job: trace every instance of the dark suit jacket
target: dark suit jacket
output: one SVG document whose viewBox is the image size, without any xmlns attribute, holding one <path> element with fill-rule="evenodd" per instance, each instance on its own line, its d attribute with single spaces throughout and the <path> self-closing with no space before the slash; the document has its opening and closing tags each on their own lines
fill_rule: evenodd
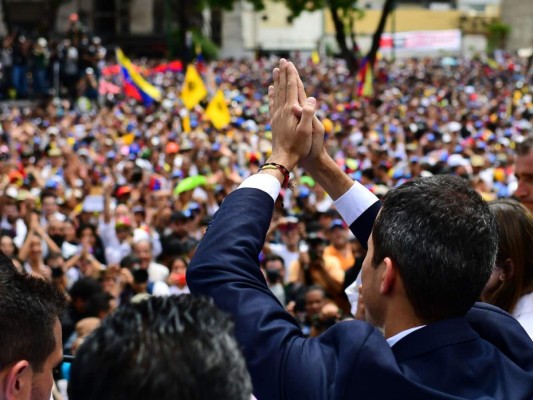
<svg viewBox="0 0 533 400">
<path fill-rule="evenodd" d="M 466 318 L 446 320 L 431 324 L 403 338 L 391 349 L 381 333 L 367 323 L 356 321 L 338 323 L 317 338 L 304 338 L 296 322 L 283 308 L 268 289 L 258 266 L 258 260 L 272 216 L 273 202 L 269 195 L 257 189 L 239 189 L 227 197 L 212 221 L 188 269 L 187 280 L 193 294 L 212 296 L 218 307 L 234 316 L 236 337 L 242 347 L 254 385 L 254 393 L 259 400 L 282 399 L 292 400 L 365 399 L 533 399 L 533 343 L 515 320 L 507 314 L 491 306 L 474 306 Z M 362 239 L 369 234 L 379 203 L 351 227 Z"/>
</svg>

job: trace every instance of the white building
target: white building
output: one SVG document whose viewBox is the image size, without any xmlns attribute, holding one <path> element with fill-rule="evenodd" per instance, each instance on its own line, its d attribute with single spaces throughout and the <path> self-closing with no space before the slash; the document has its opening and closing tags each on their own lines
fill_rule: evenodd
<svg viewBox="0 0 533 400">
<path fill-rule="evenodd" d="M 267 1 L 264 10 L 256 12 L 248 3 L 237 4 L 233 11 L 224 13 L 222 24 L 221 56 L 243 57 L 249 56 L 258 51 L 269 53 L 286 53 L 292 51 L 300 51 L 304 53 L 310 53 L 316 49 L 323 35 L 324 18 L 322 11 L 302 13 L 298 18 L 291 19 L 289 10 L 281 3 Z"/>
</svg>

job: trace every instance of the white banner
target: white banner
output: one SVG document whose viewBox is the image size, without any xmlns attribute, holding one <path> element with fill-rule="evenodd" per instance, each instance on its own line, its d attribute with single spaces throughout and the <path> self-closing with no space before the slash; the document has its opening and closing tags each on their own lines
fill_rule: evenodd
<svg viewBox="0 0 533 400">
<path fill-rule="evenodd" d="M 382 35 L 380 46 L 380 51 L 387 52 L 393 49 L 393 37 L 396 51 L 408 50 L 413 51 L 437 51 L 441 50 L 448 51 L 459 51 L 461 48 L 461 30 L 442 30 L 440 31 L 421 31 L 399 32 L 394 34 L 386 33 Z"/>
</svg>

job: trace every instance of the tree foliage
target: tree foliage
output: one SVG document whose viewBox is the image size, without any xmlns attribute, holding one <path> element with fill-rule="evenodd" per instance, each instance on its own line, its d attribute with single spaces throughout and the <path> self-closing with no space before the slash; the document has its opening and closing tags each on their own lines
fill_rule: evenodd
<svg viewBox="0 0 533 400">
<path fill-rule="evenodd" d="M 353 73 L 358 72 L 360 57 L 356 34 L 354 29 L 355 21 L 363 15 L 362 9 L 358 7 L 357 0 L 273 0 L 284 3 L 290 11 L 293 18 L 297 17 L 307 11 L 311 12 L 325 9 L 329 10 L 335 30 L 335 38 L 341 55 L 345 60 L 350 71 Z M 386 22 L 395 5 L 395 0 L 386 0 L 382 10 L 380 21 L 373 36 L 372 46 L 369 52 L 366 56 L 373 66 L 375 60 L 382 34 L 385 28 Z M 235 0 L 202 0 L 197 3 L 199 7 L 219 7 L 227 10 L 233 7 Z M 256 10 L 264 9 L 264 0 L 247 0 L 247 2 L 252 4 Z"/>
<path fill-rule="evenodd" d="M 354 27 L 355 20 L 359 18 L 362 14 L 362 10 L 357 7 L 357 0 L 277 0 L 284 2 L 295 18 L 305 11 L 315 11 L 325 9 L 329 9 L 335 30 L 335 36 L 341 55 L 345 60 L 349 69 L 352 73 L 356 72 L 359 64 L 358 49 Z"/>
<path fill-rule="evenodd" d="M 488 42 L 487 50 L 489 54 L 493 52 L 497 49 L 504 49 L 506 46 L 506 41 L 511 31 L 511 26 L 508 25 L 499 21 L 495 21 L 486 26 Z"/>
</svg>

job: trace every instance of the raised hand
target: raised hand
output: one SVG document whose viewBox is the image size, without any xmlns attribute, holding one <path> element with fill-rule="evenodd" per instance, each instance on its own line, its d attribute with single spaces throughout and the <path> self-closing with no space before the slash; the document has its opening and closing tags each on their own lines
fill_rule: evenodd
<svg viewBox="0 0 533 400">
<path fill-rule="evenodd" d="M 316 101 L 314 98 L 305 99 L 302 109 L 301 119 L 293 113 L 293 107 L 299 103 L 298 80 L 298 74 L 293 64 L 281 58 L 279 69 L 274 69 L 274 86 L 269 86 L 269 107 L 272 120 L 272 153 L 267 162 L 278 163 L 291 171 L 303 158 L 307 157 L 311 149 L 312 141 L 313 119 Z"/>
<path fill-rule="evenodd" d="M 334 200 L 339 198 L 343 194 L 353 185 L 352 179 L 344 173 L 324 149 L 324 134 L 325 130 L 322 124 L 313 112 L 312 123 L 312 142 L 308 154 L 300 159 L 300 163 L 304 168 L 326 191 Z M 293 104 L 292 109 L 293 114 L 298 118 L 304 118 L 304 106 L 306 105 L 307 99 L 304 86 L 296 70 L 293 65 L 296 81 L 298 102 Z M 269 87 L 269 97 L 270 113 L 273 117 L 280 106 L 280 104 L 276 97 L 276 91 Z M 281 70 L 274 69 L 274 79 L 276 82 Z"/>
<path fill-rule="evenodd" d="M 324 146 L 324 134 L 325 130 L 323 125 L 313 112 L 312 131 L 312 143 L 309 154 L 305 157 L 301 159 L 301 163 L 304 168 L 309 171 L 320 162 L 320 157 L 325 155 Z M 303 83 L 295 67 L 296 78 L 298 97 L 297 103 L 293 104 L 293 112 L 296 117 L 301 118 L 303 114 L 303 108 L 308 100 Z M 274 85 L 269 88 L 269 106 L 271 118 L 272 118 L 279 107 L 279 103 L 276 102 Z M 276 68 L 273 73 L 275 83 L 279 78 L 280 70 Z"/>
<path fill-rule="evenodd" d="M 301 164 L 306 171 L 311 172 L 316 166 L 322 162 L 320 158 L 324 156 L 328 157 L 324 148 L 324 137 L 325 129 L 323 125 L 316 115 L 316 114 L 313 115 L 312 130 L 312 145 L 308 156 L 301 160 Z M 299 75 L 297 76 L 299 104 L 293 106 L 293 111 L 297 116 L 301 116 L 303 111 L 303 106 L 306 96 L 304 85 Z"/>
</svg>

